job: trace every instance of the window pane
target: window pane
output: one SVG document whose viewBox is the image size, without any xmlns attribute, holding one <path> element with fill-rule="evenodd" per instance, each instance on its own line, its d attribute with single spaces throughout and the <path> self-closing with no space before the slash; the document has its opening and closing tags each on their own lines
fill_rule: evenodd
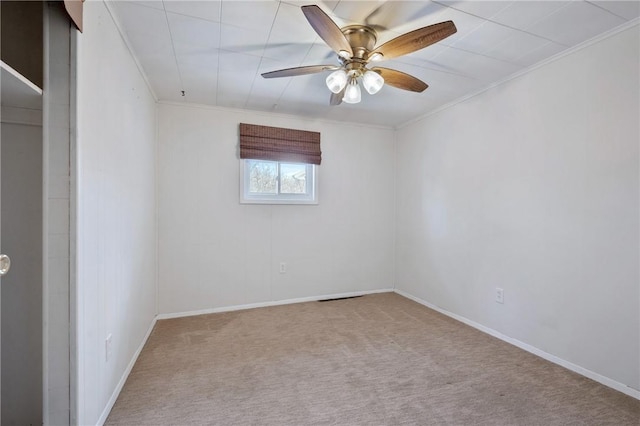
<svg viewBox="0 0 640 426">
<path fill-rule="evenodd" d="M 297 163 L 282 163 L 275 161 L 248 159 L 241 159 L 240 164 L 240 204 L 318 204 L 316 185 L 317 173 L 314 165 Z"/>
<path fill-rule="evenodd" d="M 277 162 L 273 162 L 256 160 L 247 160 L 247 164 L 249 167 L 249 193 L 260 193 L 277 194 Z"/>
<path fill-rule="evenodd" d="M 302 164 L 291 164 L 281 163 L 281 176 L 280 183 L 281 193 L 286 194 L 302 194 L 306 193 L 306 165 Z"/>
</svg>

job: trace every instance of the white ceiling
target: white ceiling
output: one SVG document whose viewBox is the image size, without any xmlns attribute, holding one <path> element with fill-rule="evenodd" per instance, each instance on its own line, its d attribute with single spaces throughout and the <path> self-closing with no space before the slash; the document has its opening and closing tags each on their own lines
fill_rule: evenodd
<svg viewBox="0 0 640 426">
<path fill-rule="evenodd" d="M 290 114 L 350 122 L 396 126 L 490 85 L 556 54 L 637 18 L 640 14 L 640 1 L 380 1 L 328 0 L 318 2 L 290 0 L 154 1 L 110 1 L 109 3 L 158 99 Z M 376 95 L 363 94 L 361 103 L 329 106 L 330 93 L 323 82 L 329 72 L 286 78 L 264 79 L 260 73 L 305 65 L 337 64 L 336 57 L 313 30 L 300 9 L 304 4 L 317 4 L 340 26 L 364 22 L 387 29 L 378 31 L 378 45 L 408 31 L 451 19 L 458 29 L 457 33 L 432 46 L 379 65 L 409 73 L 431 86 L 421 94 L 386 86 Z"/>
</svg>

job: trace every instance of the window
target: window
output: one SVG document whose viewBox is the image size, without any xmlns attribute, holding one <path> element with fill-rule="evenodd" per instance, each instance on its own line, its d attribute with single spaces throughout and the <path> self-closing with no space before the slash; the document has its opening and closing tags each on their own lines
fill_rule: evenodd
<svg viewBox="0 0 640 426">
<path fill-rule="evenodd" d="M 308 164 L 249 159 L 242 159 L 241 164 L 241 186 L 240 203 L 275 204 L 317 204 L 316 167 L 312 164 Z"/>
<path fill-rule="evenodd" d="M 320 132 L 274 127 L 243 123 L 239 123 L 240 184 L 240 202 L 262 204 L 317 204 L 317 166 L 321 164 Z"/>
</svg>

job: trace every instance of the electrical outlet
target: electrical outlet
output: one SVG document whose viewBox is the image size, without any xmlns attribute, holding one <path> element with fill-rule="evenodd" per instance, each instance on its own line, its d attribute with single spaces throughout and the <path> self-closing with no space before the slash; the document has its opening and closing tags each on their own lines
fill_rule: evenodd
<svg viewBox="0 0 640 426">
<path fill-rule="evenodd" d="M 496 288 L 496 294 L 495 301 L 498 303 L 503 304 L 504 302 L 504 290 L 501 288 Z"/>
<path fill-rule="evenodd" d="M 108 362 L 111 356 L 112 352 L 112 334 L 109 334 L 105 340 L 105 361 L 107 361 Z"/>
<path fill-rule="evenodd" d="M 280 272 L 282 274 L 286 273 L 286 266 L 287 266 L 285 262 L 281 262 L 280 265 L 279 273 Z"/>
</svg>

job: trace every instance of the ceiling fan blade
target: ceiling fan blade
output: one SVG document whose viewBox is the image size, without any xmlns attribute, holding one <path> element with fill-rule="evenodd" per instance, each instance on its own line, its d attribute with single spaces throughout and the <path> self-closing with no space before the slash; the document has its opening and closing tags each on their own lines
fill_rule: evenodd
<svg viewBox="0 0 640 426">
<path fill-rule="evenodd" d="M 340 68 L 339 66 L 331 65 L 315 65 L 311 66 L 306 66 L 283 69 L 264 73 L 261 74 L 263 78 L 270 78 L 289 77 L 317 73 L 328 70 L 335 70 Z"/>
<path fill-rule="evenodd" d="M 408 54 L 426 47 L 444 39 L 458 31 L 452 21 L 447 21 L 425 27 L 406 33 L 391 40 L 374 49 L 373 53 L 377 52 L 383 55 L 382 59 L 388 59 L 397 57 Z"/>
<path fill-rule="evenodd" d="M 336 106 L 341 104 L 343 99 L 345 90 L 346 90 L 346 85 L 343 90 L 338 93 L 331 93 L 330 101 L 330 105 L 332 106 Z"/>
<path fill-rule="evenodd" d="M 349 57 L 353 55 L 352 49 L 348 41 L 340 29 L 331 18 L 316 5 L 301 6 L 302 11 L 309 22 L 318 35 L 337 53 L 341 51 L 345 51 L 349 53 Z"/>
<path fill-rule="evenodd" d="M 375 67 L 371 69 L 379 74 L 384 78 L 385 84 L 401 89 L 416 92 L 421 92 L 428 88 L 427 84 L 417 78 L 403 72 L 391 69 L 379 67 Z"/>
</svg>

